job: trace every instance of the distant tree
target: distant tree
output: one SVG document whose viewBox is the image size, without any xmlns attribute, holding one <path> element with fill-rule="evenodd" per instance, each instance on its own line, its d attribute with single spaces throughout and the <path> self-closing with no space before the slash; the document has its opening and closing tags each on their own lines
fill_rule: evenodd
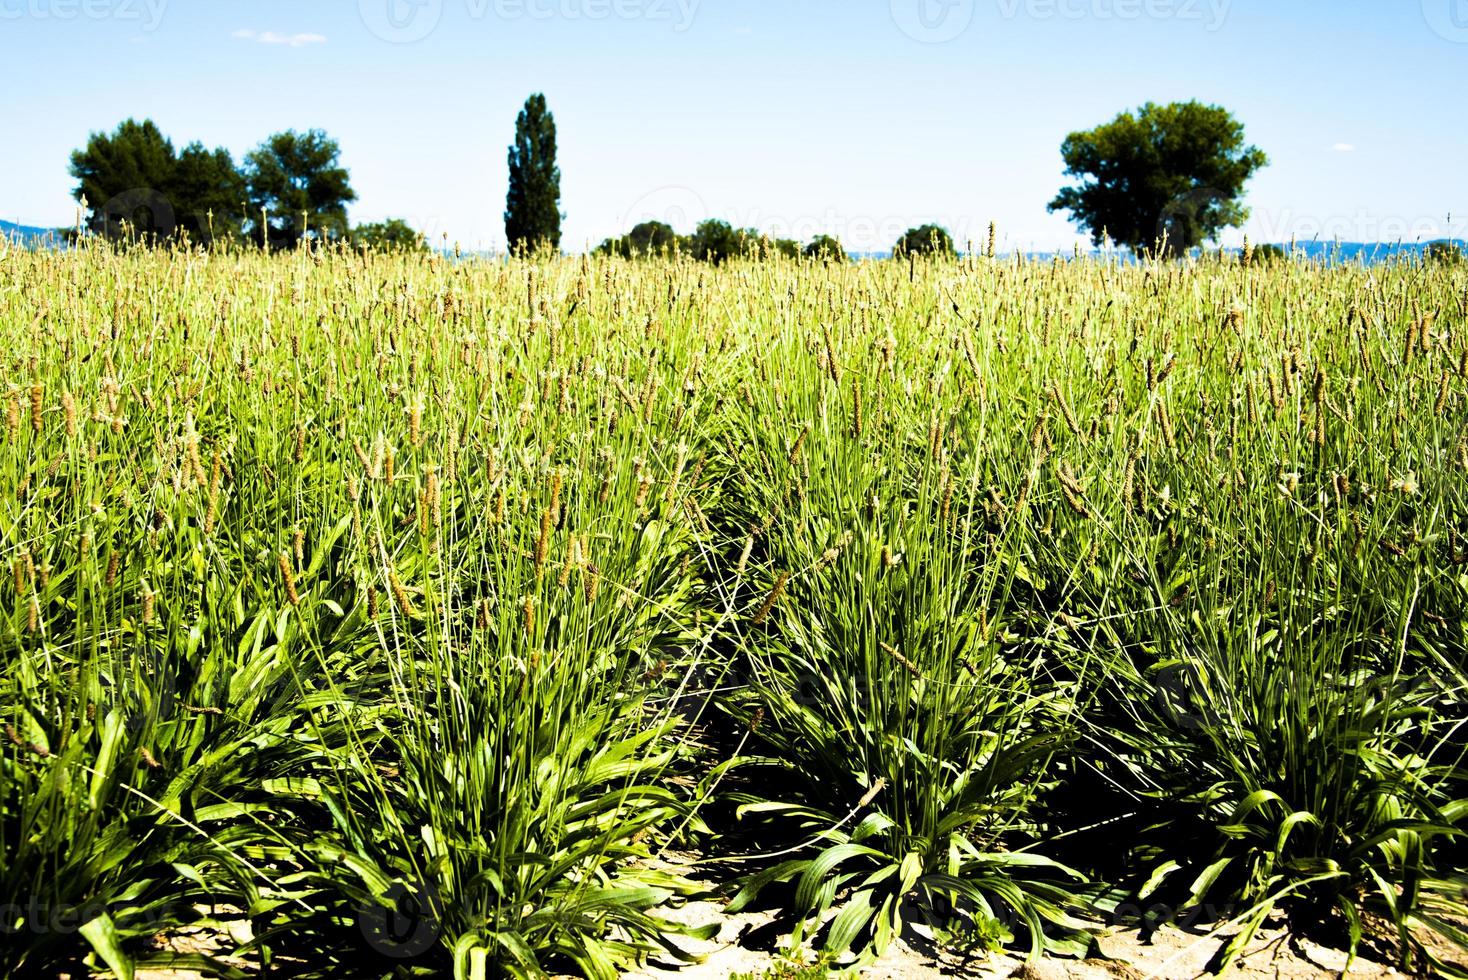
<svg viewBox="0 0 1468 980">
<path fill-rule="evenodd" d="M 953 240 L 947 230 L 938 225 L 927 224 L 916 228 L 909 229 L 898 241 L 894 247 L 894 254 L 928 254 L 951 255 L 955 254 Z"/>
<path fill-rule="evenodd" d="M 1439 241 L 1428 244 L 1424 252 L 1425 258 L 1430 261 L 1453 265 L 1462 262 L 1464 258 L 1463 249 L 1456 243 L 1445 241 Z"/>
<path fill-rule="evenodd" d="M 803 252 L 800 245 L 796 240 L 781 238 L 765 238 L 764 243 L 767 254 L 777 254 L 786 258 L 799 258 Z"/>
<path fill-rule="evenodd" d="M 353 228 L 348 240 L 353 247 L 379 251 L 398 251 L 427 252 L 428 246 L 425 237 L 401 219 L 392 218 L 381 222 L 360 224 Z"/>
<path fill-rule="evenodd" d="M 1093 130 L 1069 133 L 1061 148 L 1067 175 L 1084 179 L 1079 184 L 1062 189 L 1049 206 L 1049 211 L 1071 211 L 1071 220 L 1090 230 L 1094 244 L 1101 245 L 1104 234 L 1140 253 L 1165 238 L 1168 252 L 1175 255 L 1216 237 L 1222 228 L 1242 225 L 1249 212 L 1238 202 L 1248 179 L 1269 161 L 1261 150 L 1245 143 L 1243 126 L 1222 108 L 1193 101 L 1163 105 L 1148 103 L 1135 113 L 1125 112 Z"/>
<path fill-rule="evenodd" d="M 624 236 L 605 240 L 595 251 L 600 254 L 619 255 L 625 257 L 647 257 L 678 250 L 682 241 L 672 227 L 660 221 L 649 221 L 640 223 Z"/>
<path fill-rule="evenodd" d="M 1270 244 L 1253 245 L 1251 259 L 1254 264 L 1271 264 L 1285 261 L 1290 257 L 1285 249 L 1278 245 Z"/>
<path fill-rule="evenodd" d="M 822 234 L 817 236 L 805 246 L 804 255 L 808 257 L 825 257 L 837 261 L 845 261 L 847 257 L 844 248 L 838 239 L 829 235 Z"/>
<path fill-rule="evenodd" d="M 192 241 L 207 244 L 217 238 L 237 238 L 242 235 L 245 219 L 245 202 L 248 192 L 245 179 L 235 165 L 230 153 L 222 148 L 210 151 L 197 141 L 186 146 L 177 158 L 171 196 L 175 202 L 175 217 L 180 231 L 186 232 Z"/>
<path fill-rule="evenodd" d="M 165 240 L 185 235 L 194 243 L 208 244 L 215 237 L 237 237 L 241 229 L 246 185 L 227 149 L 209 150 L 196 141 L 179 153 L 151 120 L 127 119 L 112 134 L 91 134 L 86 147 L 72 153 L 70 171 L 79 182 L 73 192 L 78 201 L 86 200 L 88 209 L 87 225 L 92 232 L 107 235 L 130 234 L 146 239 Z"/>
<path fill-rule="evenodd" d="M 140 122 L 130 118 L 119 125 L 112 134 L 92 133 L 85 148 L 72 152 L 69 172 L 78 182 L 72 194 L 80 202 L 84 200 L 88 209 L 87 224 L 94 232 L 111 235 L 121 234 L 125 226 L 131 233 L 146 237 L 167 238 L 175 232 L 177 209 L 170 195 L 173 188 L 177 158 L 172 144 L 151 120 Z"/>
<path fill-rule="evenodd" d="M 513 248 L 560 247 L 562 214 L 559 209 L 561 173 L 556 163 L 556 128 L 553 115 L 548 111 L 544 95 L 536 93 L 528 98 L 516 121 L 515 142 L 509 149 L 509 185 L 504 217 L 507 243 Z"/>
<path fill-rule="evenodd" d="M 350 186 L 348 170 L 340 165 L 340 146 L 322 131 L 314 129 L 301 134 L 291 130 L 273 135 L 244 158 L 251 212 L 250 219 L 256 240 L 280 247 L 291 247 L 307 236 L 317 240 L 336 240 L 345 237 L 349 230 L 346 205 L 358 197 Z M 266 216 L 262 224 L 262 210 Z"/>
<path fill-rule="evenodd" d="M 710 219 L 700 223 L 688 242 L 689 252 L 697 259 L 715 264 L 722 263 L 745 252 L 751 237 L 749 231 L 737 231 L 726 220 Z"/>
<path fill-rule="evenodd" d="M 629 244 L 642 254 L 650 255 L 668 250 L 677 250 L 681 239 L 670 225 L 662 222 L 650 221 L 640 223 L 633 228 L 627 237 Z"/>
</svg>

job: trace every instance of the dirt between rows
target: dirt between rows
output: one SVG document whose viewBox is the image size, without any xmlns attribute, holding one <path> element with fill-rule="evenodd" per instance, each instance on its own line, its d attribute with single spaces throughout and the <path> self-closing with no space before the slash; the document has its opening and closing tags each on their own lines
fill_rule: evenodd
<svg viewBox="0 0 1468 980">
<path fill-rule="evenodd" d="M 1185 980 L 1210 976 L 1207 965 L 1229 940 L 1230 933 L 1210 935 L 1166 926 L 1144 942 L 1136 930 L 1116 930 L 1103 933 L 1097 942 L 1101 956 L 1083 961 L 1053 958 L 1030 963 L 1020 956 L 995 954 L 967 960 L 944 954 L 915 937 L 897 941 L 877 963 L 853 974 L 871 980 L 927 980 L 931 978 L 962 977 L 978 980 L 1064 980 Z M 727 914 L 718 903 L 698 901 L 675 911 L 668 916 L 689 924 L 722 921 L 720 933 L 707 943 L 683 939 L 679 945 L 706 958 L 701 963 L 681 967 L 674 961 L 653 960 L 647 967 L 626 975 L 632 980 L 723 980 L 736 972 L 759 977 L 778 962 L 787 937 L 751 944 L 750 938 L 766 931 L 773 921 L 771 914 L 755 912 Z M 1277 980 L 1323 980 L 1342 977 L 1407 979 L 1407 974 L 1360 955 L 1346 972 L 1348 954 L 1291 935 L 1282 923 L 1268 923 L 1225 975 L 1230 978 L 1271 978 Z"/>
<path fill-rule="evenodd" d="M 1050 958 L 1029 962 L 1022 955 L 990 954 L 964 958 L 928 943 L 921 927 L 910 928 L 875 964 L 852 970 L 835 970 L 832 974 L 875 980 L 922 980 L 957 977 L 979 980 L 1185 980 L 1209 977 L 1209 965 L 1234 934 L 1234 930 L 1165 926 L 1144 940 L 1135 928 L 1098 928 L 1096 955 L 1086 960 Z M 693 964 L 680 963 L 670 955 L 654 955 L 646 965 L 625 975 L 630 980 L 725 980 L 735 973 L 760 978 L 774 967 L 788 967 L 799 954 L 792 953 L 787 929 L 773 911 L 755 910 L 729 913 L 724 900 L 711 898 L 687 903 L 659 914 L 682 925 L 698 926 L 718 921 L 720 931 L 706 942 L 679 936 L 677 946 L 701 959 Z M 1424 971 L 1410 975 L 1382 962 L 1392 955 L 1364 953 L 1351 960 L 1347 953 L 1293 933 L 1281 918 L 1266 921 L 1250 944 L 1222 976 L 1242 980 L 1326 980 L 1330 978 L 1384 978 L 1414 980 L 1432 975 Z M 251 962 L 232 959 L 226 951 L 250 939 L 248 922 L 223 916 L 225 928 L 189 930 L 183 934 L 159 937 L 159 946 L 175 953 L 214 955 L 252 975 Z M 1468 970 L 1468 952 L 1424 936 L 1439 957 Z M 138 970 L 137 980 L 204 980 L 190 970 Z M 670 855 L 660 866 L 687 874 L 696 858 L 692 855 Z"/>
</svg>

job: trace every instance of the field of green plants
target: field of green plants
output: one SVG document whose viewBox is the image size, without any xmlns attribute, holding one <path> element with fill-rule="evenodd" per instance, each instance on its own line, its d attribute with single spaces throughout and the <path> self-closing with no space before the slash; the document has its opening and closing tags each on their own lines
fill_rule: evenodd
<svg viewBox="0 0 1468 980">
<path fill-rule="evenodd" d="M 1078 955 L 1099 923 L 1189 920 L 1254 928 L 1274 911 L 1346 948 L 1383 950 L 1417 970 L 1468 936 L 1464 832 L 1468 802 L 1468 265 L 1321 266 L 1298 261 L 1046 262 L 978 256 L 903 261 L 527 259 L 476 261 L 335 252 L 193 253 L 94 246 L 0 257 L 0 548 L 0 976 L 130 975 L 143 963 L 296 976 L 611 976 L 708 928 L 674 925 L 666 913 L 716 879 L 733 906 L 774 908 L 808 947 L 860 964 L 915 927 L 954 947 Z M 157 937 L 243 918 L 253 937 L 226 960 L 170 951 Z"/>
</svg>

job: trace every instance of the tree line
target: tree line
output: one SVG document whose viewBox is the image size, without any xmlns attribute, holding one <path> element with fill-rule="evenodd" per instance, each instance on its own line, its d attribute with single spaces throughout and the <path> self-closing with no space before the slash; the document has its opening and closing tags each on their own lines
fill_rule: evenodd
<svg viewBox="0 0 1468 980">
<path fill-rule="evenodd" d="M 400 219 L 351 227 L 347 219 L 347 205 L 356 199 L 337 142 L 319 130 L 281 132 L 268 137 L 237 166 L 228 150 L 191 142 L 179 152 L 152 120 L 126 120 L 111 133 L 92 133 L 85 147 L 72 153 L 70 171 L 77 182 L 73 195 L 87 208 L 87 230 L 110 237 L 131 236 L 147 241 L 187 241 L 206 246 L 221 242 L 253 242 L 261 247 L 290 248 L 307 239 L 346 240 L 375 247 L 420 247 L 422 238 Z"/>
<path fill-rule="evenodd" d="M 336 142 L 319 129 L 270 135 L 237 166 L 227 150 L 192 141 L 179 152 L 151 120 L 127 120 L 110 134 L 96 133 L 70 160 L 76 197 L 87 209 L 87 226 L 92 233 L 208 245 L 221 241 L 250 242 L 265 248 L 289 248 L 305 243 L 341 242 L 372 248 L 426 248 L 424 238 L 401 219 L 351 227 L 346 206 L 357 199 Z M 1067 177 L 1076 179 L 1047 204 L 1050 212 L 1063 211 L 1099 245 L 1109 241 L 1134 250 L 1177 254 L 1216 238 L 1223 228 L 1241 226 L 1250 213 L 1242 203 L 1244 185 L 1268 161 L 1264 152 L 1246 142 L 1242 125 L 1223 107 L 1191 101 L 1164 105 L 1149 103 L 1094 128 L 1070 133 L 1060 147 Z M 509 183 L 504 216 L 506 239 L 512 251 L 560 250 L 562 220 L 556 122 L 542 94 L 533 94 L 520 110 L 508 156 Z M 845 260 L 842 242 L 825 234 L 800 243 L 710 218 L 685 234 L 660 221 L 645 221 L 596 247 L 597 253 L 630 257 L 680 254 L 715 263 L 753 252 Z M 894 254 L 954 254 L 952 235 L 937 225 L 912 228 L 893 245 Z"/>
<path fill-rule="evenodd" d="M 629 258 L 682 255 L 717 264 L 731 258 L 748 255 L 775 254 L 790 258 L 802 257 L 844 261 L 848 258 L 844 245 L 834 236 L 820 233 L 804 243 L 791 239 L 770 236 L 754 228 L 737 229 L 723 219 L 709 219 L 699 223 L 690 235 L 681 235 L 664 222 L 654 220 L 638 223 L 625 235 L 604 240 L 593 252 Z M 950 232 L 938 225 L 926 224 L 907 231 L 893 246 L 893 254 L 957 254 Z"/>
</svg>

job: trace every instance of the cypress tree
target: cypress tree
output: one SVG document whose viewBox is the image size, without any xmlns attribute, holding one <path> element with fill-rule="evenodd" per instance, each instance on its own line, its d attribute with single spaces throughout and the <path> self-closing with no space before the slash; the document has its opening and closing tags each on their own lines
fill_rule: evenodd
<svg viewBox="0 0 1468 980">
<path fill-rule="evenodd" d="M 529 97 L 517 118 L 514 144 L 509 149 L 509 183 L 505 216 L 506 238 L 511 248 L 529 248 L 544 245 L 559 249 L 561 235 L 560 223 L 563 216 L 559 210 L 560 188 L 560 171 L 556 164 L 556 129 L 553 115 L 548 111 L 544 96 L 538 93 Z"/>
</svg>

